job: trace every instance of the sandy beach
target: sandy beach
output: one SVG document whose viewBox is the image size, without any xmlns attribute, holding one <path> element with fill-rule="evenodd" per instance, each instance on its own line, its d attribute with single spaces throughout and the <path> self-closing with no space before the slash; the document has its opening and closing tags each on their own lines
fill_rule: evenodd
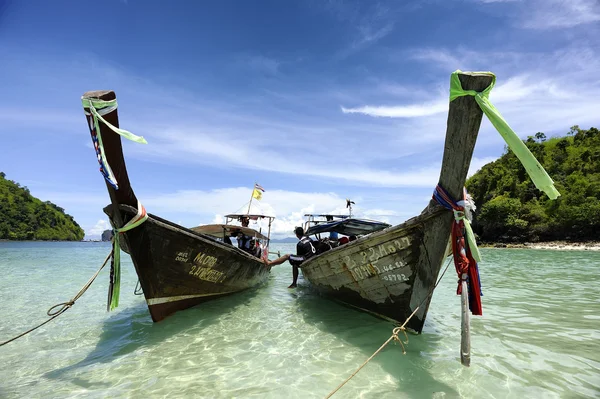
<svg viewBox="0 0 600 399">
<path fill-rule="evenodd" d="M 498 248 L 521 248 L 540 249 L 563 250 L 575 250 L 596 251 L 600 251 L 600 242 L 578 242 L 556 241 L 550 241 L 552 242 L 522 243 L 504 243 L 482 244 L 479 247 Z"/>
</svg>

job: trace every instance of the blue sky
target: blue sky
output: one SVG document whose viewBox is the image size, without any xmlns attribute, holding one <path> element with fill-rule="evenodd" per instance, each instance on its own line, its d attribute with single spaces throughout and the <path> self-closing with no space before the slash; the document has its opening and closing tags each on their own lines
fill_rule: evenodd
<svg viewBox="0 0 600 399">
<path fill-rule="evenodd" d="M 213 222 L 245 205 L 255 180 L 267 190 L 255 210 L 276 215 L 275 236 L 289 236 L 306 212 L 344 211 L 346 197 L 354 199 L 358 215 L 398 223 L 422 211 L 438 179 L 445 132 L 450 72 L 457 70 L 493 70 L 499 80 L 490 98 L 521 138 L 542 131 L 549 135 L 562 135 L 575 123 L 585 128 L 600 125 L 600 3 L 595 0 L 464 0 L 378 1 L 313 0 L 297 1 L 101 1 L 0 1 L 0 171 L 29 188 L 34 196 L 56 203 L 76 218 L 91 239 L 109 226 L 101 210 L 108 202 L 79 98 L 87 90 L 112 89 L 117 93 L 121 127 L 147 138 L 149 145 L 123 144 L 132 186 L 148 211 L 187 226 Z M 504 143 L 487 120 L 483 122 L 470 173 L 502 154 Z"/>
</svg>

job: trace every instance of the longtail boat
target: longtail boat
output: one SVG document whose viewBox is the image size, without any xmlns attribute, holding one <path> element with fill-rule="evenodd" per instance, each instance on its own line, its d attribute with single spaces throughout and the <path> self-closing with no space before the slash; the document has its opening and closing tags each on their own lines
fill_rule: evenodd
<svg viewBox="0 0 600 399">
<path fill-rule="evenodd" d="M 121 136 L 139 143 L 146 143 L 145 139 L 119 128 L 116 96 L 113 91 L 89 91 L 81 97 L 93 143 L 110 198 L 111 204 L 104 208 L 114 229 L 113 248 L 108 304 L 109 310 L 118 306 L 120 278 L 120 247 L 131 256 L 152 320 L 157 322 L 177 311 L 192 307 L 206 301 L 245 290 L 263 283 L 269 275 L 269 268 L 264 265 L 263 260 L 268 255 L 270 227 L 274 218 L 270 216 L 245 214 L 231 215 L 225 225 L 200 226 L 190 229 L 148 213 L 138 200 L 130 184 L 122 151 Z M 235 226 L 229 221 L 251 219 L 267 219 L 269 223 L 269 233 L 265 235 L 247 226 Z M 252 240 L 246 251 L 231 244 L 230 237 L 239 234 Z M 255 184 L 253 195 L 257 198 L 259 185 Z"/>
<path fill-rule="evenodd" d="M 456 70 L 451 77 L 450 101 L 444 150 L 439 180 L 432 199 L 421 214 L 395 226 L 373 225 L 364 224 L 355 226 L 347 216 L 319 215 L 331 218 L 320 224 L 314 222 L 314 215 L 310 215 L 306 226 L 308 234 L 319 234 L 334 230 L 343 234 L 357 234 L 358 238 L 332 248 L 309 258 L 300 266 L 304 277 L 320 292 L 344 303 L 400 324 L 407 322 L 405 327 L 418 333 L 422 331 L 439 272 L 447 255 L 452 252 L 459 281 L 458 291 L 463 297 L 463 332 L 468 330 L 467 302 L 473 315 L 482 315 L 481 289 L 477 264 L 480 257 L 468 221 L 465 217 L 465 196 L 464 186 L 482 118 L 484 112 L 525 166 L 535 184 L 552 198 L 558 196 L 551 179 L 489 101 L 488 95 L 495 82 L 495 76 L 488 72 L 464 73 Z"/>
</svg>

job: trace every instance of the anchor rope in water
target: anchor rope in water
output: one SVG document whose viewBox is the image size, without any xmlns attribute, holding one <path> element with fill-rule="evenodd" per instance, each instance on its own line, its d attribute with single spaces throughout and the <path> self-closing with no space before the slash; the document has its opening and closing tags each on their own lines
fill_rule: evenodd
<svg viewBox="0 0 600 399">
<path fill-rule="evenodd" d="M 55 305 L 48 309 L 47 314 L 51 318 L 36 326 L 4 342 L 0 343 L 0 347 L 1 346 L 5 345 L 22 337 L 39 328 L 53 320 L 62 314 L 74 305 L 77 300 L 85 293 L 108 262 L 111 257 L 113 253 L 112 249 L 102 264 L 102 265 L 88 281 L 71 300 L 61 303 Z M 57 310 L 53 309 L 60 308 Z"/>
<path fill-rule="evenodd" d="M 408 344 L 408 336 L 405 327 L 427 299 L 431 296 L 445 274 L 449 266 L 452 259 L 450 259 L 447 263 L 445 268 L 441 275 L 430 292 L 415 309 L 402 325 L 393 329 L 392 334 L 373 354 L 344 381 L 328 394 L 325 399 L 328 399 L 332 396 L 348 382 L 367 364 L 381 351 L 393 340 L 401 344 L 403 354 L 406 354 L 405 344 Z M 401 330 L 406 337 L 406 341 L 403 342 L 398 336 Z"/>
</svg>

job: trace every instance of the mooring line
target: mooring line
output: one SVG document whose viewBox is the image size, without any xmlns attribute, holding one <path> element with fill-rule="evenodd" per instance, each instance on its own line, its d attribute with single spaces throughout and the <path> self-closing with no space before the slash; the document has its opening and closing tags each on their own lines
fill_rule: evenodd
<svg viewBox="0 0 600 399">
<path fill-rule="evenodd" d="M 0 347 L 5 345 L 22 337 L 35 330 L 58 317 L 74 305 L 77 300 L 84 294 L 91 285 L 111 257 L 113 253 L 112 249 L 101 266 L 97 271 L 70 301 L 64 302 L 53 306 L 47 311 L 47 315 L 51 317 L 51 318 L 36 326 L 4 342 L 0 343 Z M 53 309 L 60 307 L 57 311 Z"/>
<path fill-rule="evenodd" d="M 406 354 L 405 344 L 408 344 L 408 336 L 405 327 L 406 325 L 416 313 L 426 300 L 431 296 L 446 272 L 452 259 L 450 258 L 443 272 L 429 293 L 400 327 L 395 327 L 392 332 L 392 335 L 357 369 L 344 381 L 336 388 L 327 395 L 325 399 L 328 399 L 332 396 L 348 382 L 367 364 L 382 350 L 393 340 L 399 343 L 402 347 L 403 354 Z M 406 337 L 406 341 L 403 342 L 398 336 L 401 330 Z"/>
</svg>

